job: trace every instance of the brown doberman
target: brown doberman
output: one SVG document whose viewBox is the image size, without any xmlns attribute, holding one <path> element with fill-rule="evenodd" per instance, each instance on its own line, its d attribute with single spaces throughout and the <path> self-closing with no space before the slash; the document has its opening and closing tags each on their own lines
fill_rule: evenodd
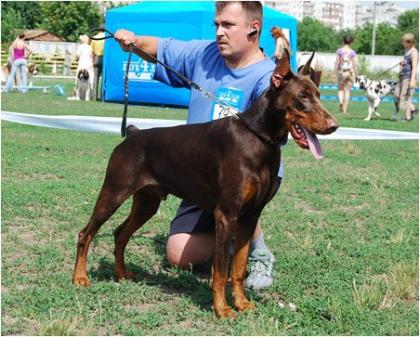
<svg viewBox="0 0 420 337">
<path fill-rule="evenodd" d="M 142 130 L 129 125 L 126 139 L 114 149 L 109 161 L 104 182 L 91 217 L 86 227 L 79 233 L 73 283 L 83 286 L 90 285 L 87 273 L 87 256 L 90 243 L 102 224 L 110 218 L 123 202 L 133 195 L 133 203 L 130 215 L 115 231 L 115 264 L 116 280 L 133 278 L 133 274 L 125 269 L 124 250 L 132 234 L 156 213 L 161 200 L 169 194 L 188 200 L 203 209 L 213 212 L 215 219 L 215 251 L 212 280 L 213 305 L 216 315 L 221 318 L 237 316 L 226 302 L 225 289 L 228 278 L 228 245 L 233 235 L 235 239 L 231 276 L 235 308 L 240 312 L 255 307 L 246 297 L 243 284 L 247 267 L 249 243 L 262 210 L 274 195 L 280 161 L 280 146 L 286 142 L 289 132 L 300 147 L 310 150 L 317 159 L 322 158 L 322 150 L 315 134 L 330 134 L 338 128 L 336 120 L 321 106 L 319 90 L 308 77 L 311 58 L 299 74 L 294 74 L 290 68 L 289 56 L 285 53 L 273 72 L 270 86 L 239 118 L 227 117 L 208 123 Z"/>
</svg>

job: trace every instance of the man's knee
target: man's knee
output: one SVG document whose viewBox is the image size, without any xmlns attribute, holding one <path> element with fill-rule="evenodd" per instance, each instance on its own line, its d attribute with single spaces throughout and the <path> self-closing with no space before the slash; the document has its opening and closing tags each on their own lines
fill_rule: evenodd
<svg viewBox="0 0 420 337">
<path fill-rule="evenodd" d="M 173 266 L 176 266 L 182 268 L 187 268 L 191 266 L 204 263 L 213 255 L 214 246 L 214 239 L 212 234 L 194 234 L 180 233 L 172 235 L 168 238 L 166 253 L 168 262 Z"/>
</svg>

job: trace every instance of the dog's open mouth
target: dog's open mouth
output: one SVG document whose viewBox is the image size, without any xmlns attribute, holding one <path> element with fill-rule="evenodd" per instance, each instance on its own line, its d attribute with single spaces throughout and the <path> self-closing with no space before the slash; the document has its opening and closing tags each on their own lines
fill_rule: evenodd
<svg viewBox="0 0 420 337">
<path fill-rule="evenodd" d="M 319 160 L 323 158 L 323 152 L 320 144 L 316 134 L 308 130 L 302 126 L 294 122 L 293 121 L 291 129 L 291 134 L 295 141 L 303 148 L 309 149 L 315 158 Z"/>
</svg>

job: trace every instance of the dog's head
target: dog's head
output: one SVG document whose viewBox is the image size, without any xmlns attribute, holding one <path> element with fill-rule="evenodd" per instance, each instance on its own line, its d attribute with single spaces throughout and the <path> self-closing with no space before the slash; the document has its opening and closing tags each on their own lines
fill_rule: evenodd
<svg viewBox="0 0 420 337">
<path fill-rule="evenodd" d="M 84 69 L 80 69 L 77 75 L 77 77 L 79 80 L 83 80 L 85 81 L 89 80 L 89 74 L 88 70 Z"/>
<path fill-rule="evenodd" d="M 355 86 L 361 88 L 359 89 L 365 90 L 367 87 L 368 78 L 364 75 L 359 75 L 358 77 L 357 75 L 355 82 Z"/>
<path fill-rule="evenodd" d="M 274 107 L 275 113 L 283 118 L 283 122 L 297 144 L 302 148 L 309 149 L 316 159 L 322 159 L 322 150 L 318 140 L 316 134 L 329 134 L 335 131 L 338 127 L 338 123 L 321 104 L 320 99 L 320 93 L 319 89 L 310 78 L 310 67 L 314 53 L 299 73 L 295 74 L 291 71 L 289 55 L 285 52 L 272 75 L 270 88 L 268 92 L 271 98 L 271 103 Z"/>
<path fill-rule="evenodd" d="M 35 63 L 29 63 L 27 69 L 28 67 L 28 72 L 33 75 L 37 75 L 38 71 L 38 69 Z"/>
</svg>

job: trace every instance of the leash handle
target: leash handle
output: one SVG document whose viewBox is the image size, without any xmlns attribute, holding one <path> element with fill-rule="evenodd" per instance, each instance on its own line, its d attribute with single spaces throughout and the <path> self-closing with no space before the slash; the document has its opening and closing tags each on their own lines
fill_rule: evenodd
<svg viewBox="0 0 420 337">
<path fill-rule="evenodd" d="M 98 29 L 94 29 L 89 32 L 88 36 L 91 40 L 95 40 L 98 41 L 107 39 L 112 38 L 114 38 L 114 34 L 106 29 L 104 28 L 96 28 Z M 107 37 L 106 35 L 103 37 L 94 37 L 93 35 L 98 32 L 105 32 L 109 34 Z"/>
</svg>

